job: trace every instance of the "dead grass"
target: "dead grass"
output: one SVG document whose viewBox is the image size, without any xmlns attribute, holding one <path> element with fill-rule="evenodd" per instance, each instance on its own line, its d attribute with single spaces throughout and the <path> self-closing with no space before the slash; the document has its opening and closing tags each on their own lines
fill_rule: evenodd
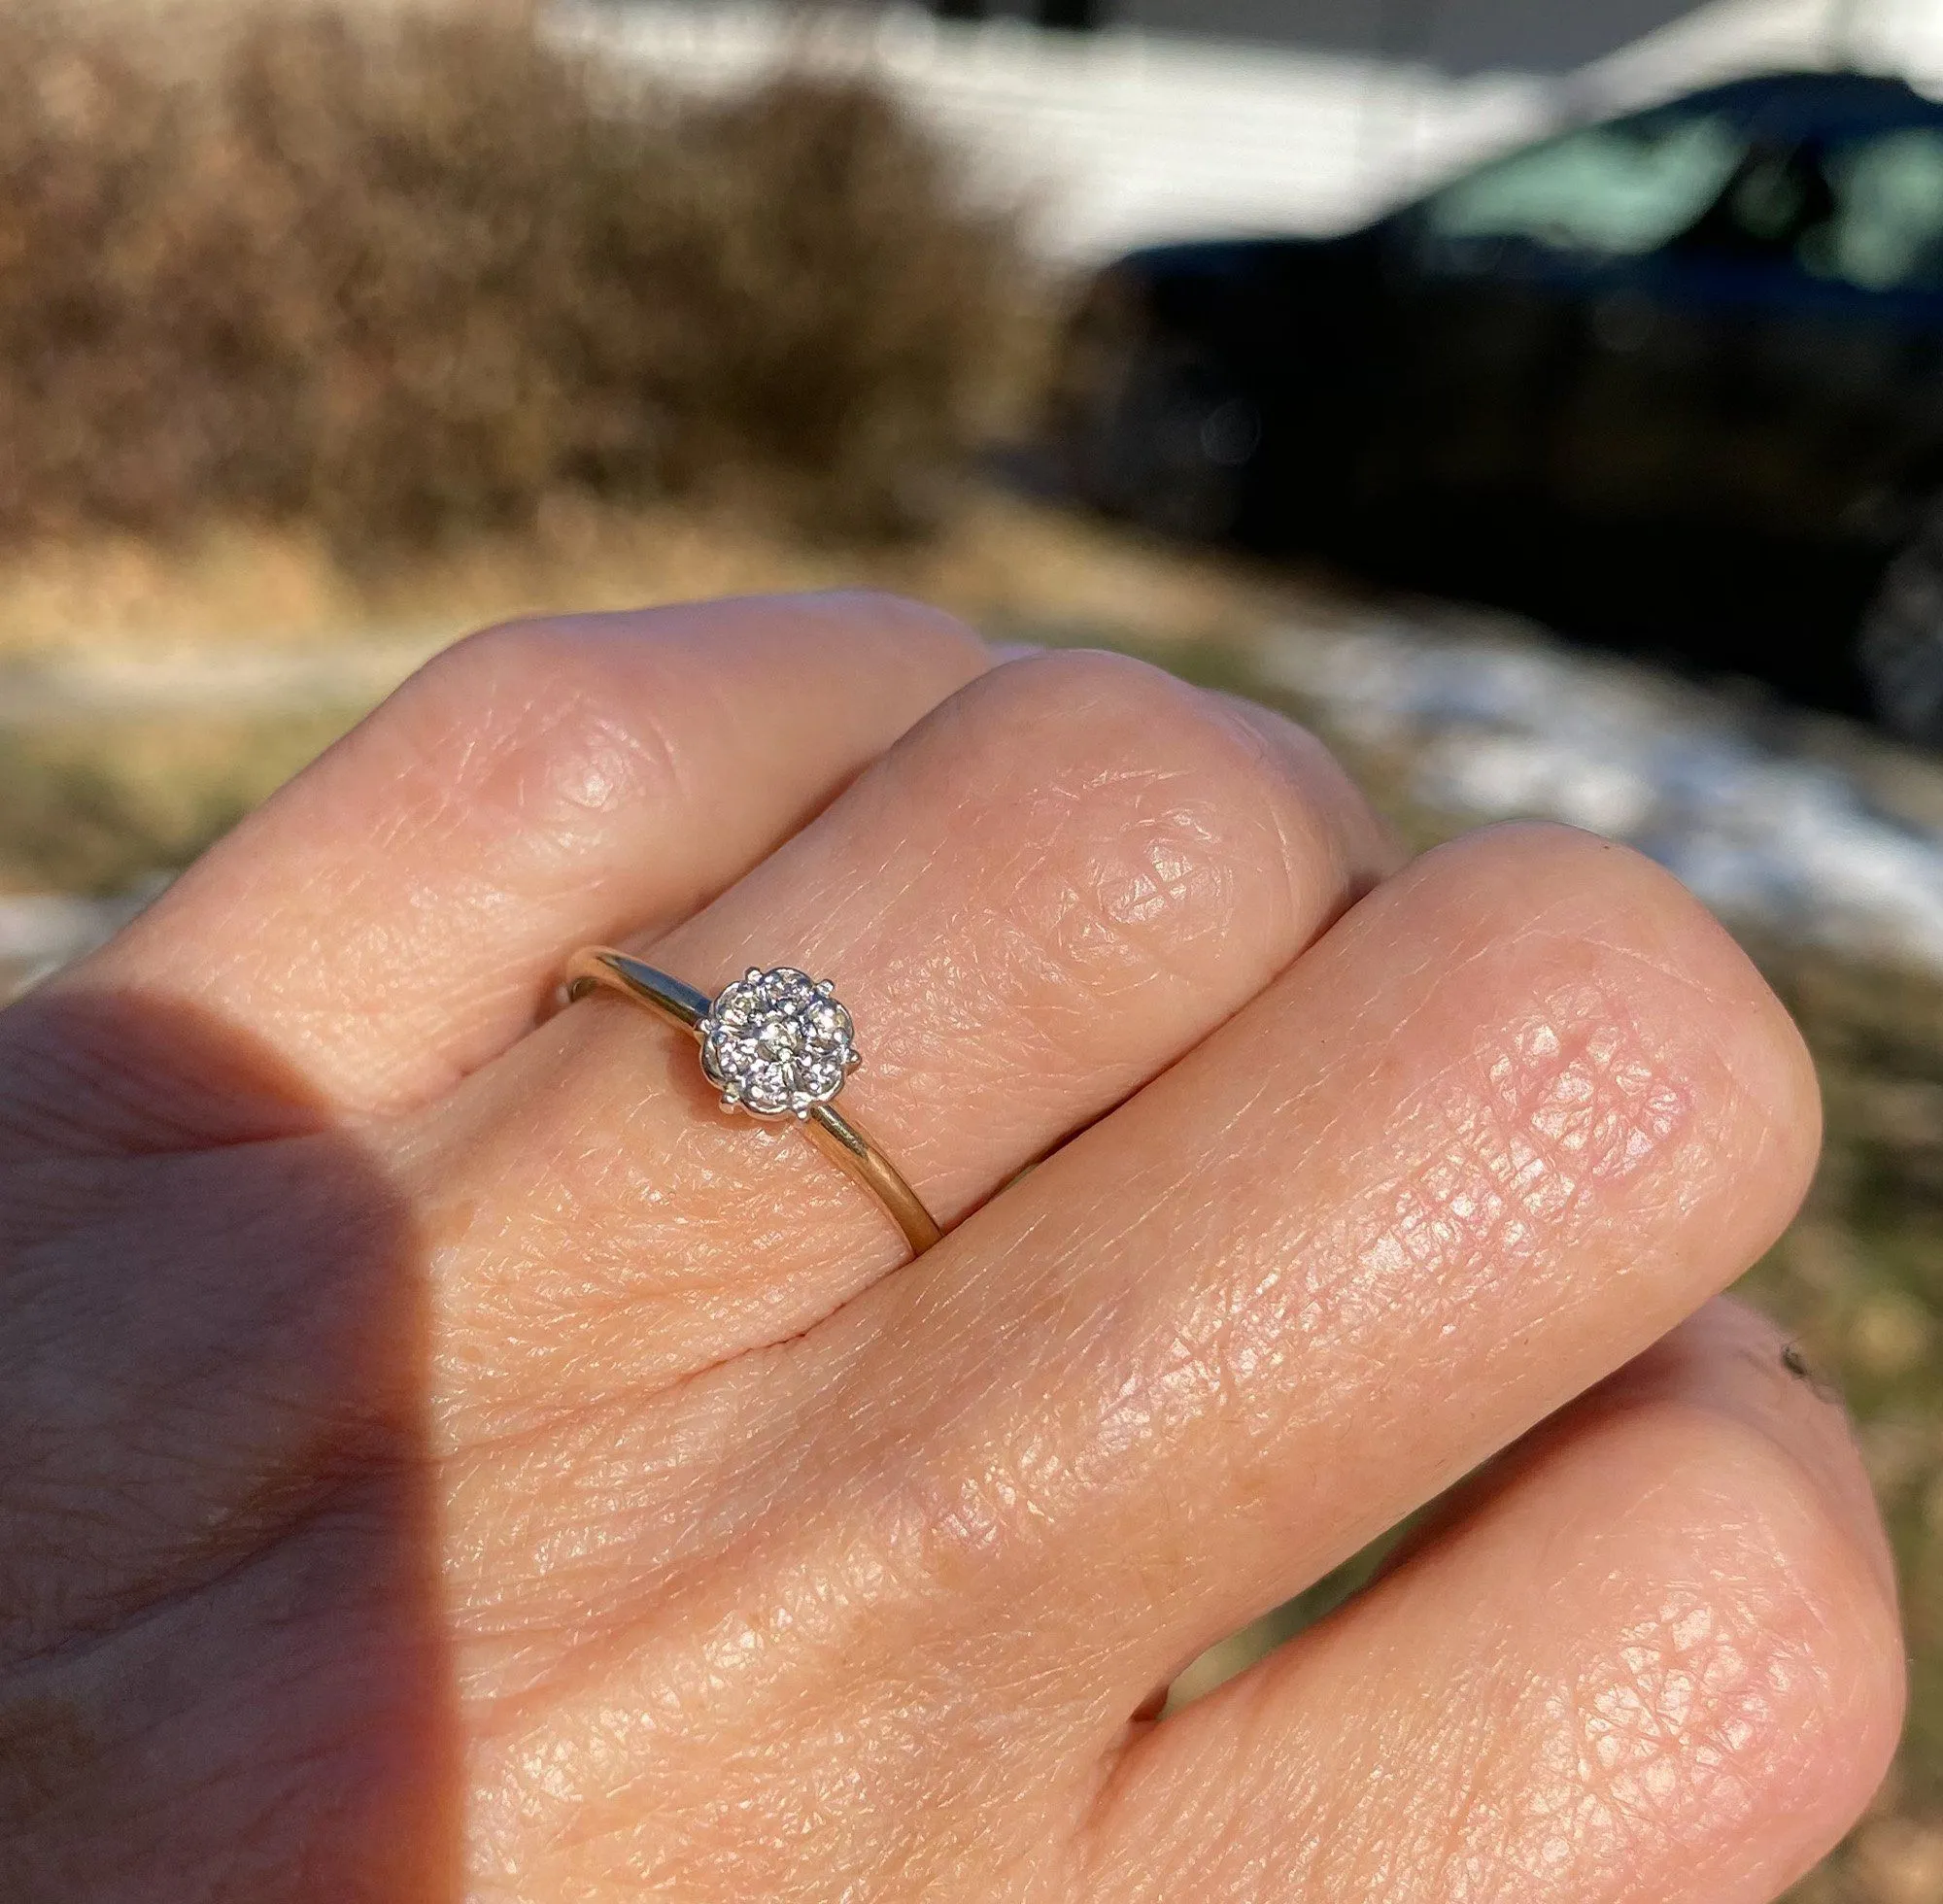
<svg viewBox="0 0 1943 1904">
<path fill-rule="evenodd" d="M 169 57 L 160 30 L 133 4 L 73 7 L 16 0 L 0 16 L 0 541 L 22 545 L 109 528 L 180 538 L 215 520 L 305 526 L 360 561 L 537 518 L 552 497 L 632 502 L 736 491 L 799 522 L 856 534 L 897 533 L 937 518 L 969 449 L 993 429 L 1032 360 L 1036 297 L 1007 216 L 964 202 L 949 154 L 869 85 L 779 78 L 749 97 L 709 104 L 614 85 L 528 32 L 517 10 L 343 9 L 325 4 L 203 10 L 196 61 Z"/>
<path fill-rule="evenodd" d="M 932 533 L 893 541 L 805 538 L 746 509 L 668 502 L 635 510 L 554 497 L 527 529 L 454 536 L 437 549 L 374 569 L 342 561 L 324 539 L 307 528 L 211 525 L 170 547 L 126 534 L 100 534 L 0 552 L 0 665 L 112 654 L 152 656 L 189 651 L 338 647 L 368 639 L 368 630 L 460 630 L 515 616 L 625 608 L 750 592 L 874 585 L 921 595 L 989 628 L 1036 626 L 1109 627 L 1158 643 L 1237 640 L 1303 589 L 1287 572 L 1270 574 L 1216 555 L 1199 556 L 972 484 Z"/>
<path fill-rule="evenodd" d="M 749 592 L 876 586 L 931 599 L 992 632 L 1111 629 L 1123 639 L 1218 647 L 1290 608 L 1301 585 L 1214 556 L 1201 557 L 988 490 L 974 488 L 932 535 L 848 544 L 787 534 L 743 511 L 670 503 L 640 511 L 554 499 L 529 530 L 474 534 L 374 570 L 344 561 L 315 530 L 212 527 L 174 548 L 121 533 L 0 553 L 0 891 L 112 893 L 193 857 L 421 659 L 468 629 L 521 616 L 619 609 Z M 106 712 L 87 703 L 86 685 L 141 668 L 151 680 L 237 659 L 302 663 L 303 704 L 223 713 L 209 697 L 185 720 L 179 706 Z M 52 719 L 26 706 L 64 681 L 79 683 L 78 705 Z"/>
<path fill-rule="evenodd" d="M 0 889 L 110 896 L 125 892 L 155 873 L 185 865 L 357 721 L 363 708 L 342 704 L 271 715 L 96 718 L 0 738 Z"/>
</svg>

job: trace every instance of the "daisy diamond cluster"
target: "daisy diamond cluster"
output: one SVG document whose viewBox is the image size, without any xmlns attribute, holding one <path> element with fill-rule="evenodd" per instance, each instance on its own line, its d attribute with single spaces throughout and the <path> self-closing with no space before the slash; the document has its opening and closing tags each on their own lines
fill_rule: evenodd
<svg viewBox="0 0 1943 1904">
<path fill-rule="evenodd" d="M 767 969 L 750 968 L 742 979 L 726 986 L 699 1026 L 703 1071 L 722 1091 L 724 1108 L 742 1107 L 761 1115 L 806 1114 L 813 1105 L 833 1100 L 859 1060 L 850 1013 L 834 998 L 831 981 L 816 981 L 794 968 L 780 967 Z"/>
</svg>

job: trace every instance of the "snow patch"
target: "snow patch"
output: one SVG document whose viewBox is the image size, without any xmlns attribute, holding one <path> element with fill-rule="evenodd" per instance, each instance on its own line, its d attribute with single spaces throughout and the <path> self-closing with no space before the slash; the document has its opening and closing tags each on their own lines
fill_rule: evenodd
<svg viewBox="0 0 1943 1904">
<path fill-rule="evenodd" d="M 1290 628 L 1267 644 L 1263 666 L 1270 680 L 1307 698 L 1349 738 L 1401 755 L 1414 798 L 1461 819 L 1549 817 L 1624 841 L 1659 860 L 1721 916 L 1835 952 L 1943 974 L 1943 831 L 1887 809 L 1858 767 L 1810 749 L 1805 727 L 1636 666 L 1568 651 L 1533 633 L 1425 628 L 1387 615 L 1347 629 Z M 1856 731 L 1856 755 L 1892 756 L 1897 774 L 1935 782 L 1943 815 L 1943 765 Z"/>
</svg>

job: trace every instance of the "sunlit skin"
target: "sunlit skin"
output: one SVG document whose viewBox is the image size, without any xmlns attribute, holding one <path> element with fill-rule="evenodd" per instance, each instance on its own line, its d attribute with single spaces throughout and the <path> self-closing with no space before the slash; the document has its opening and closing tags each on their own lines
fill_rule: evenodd
<svg viewBox="0 0 1943 1904">
<path fill-rule="evenodd" d="M 1106 655 L 996 658 L 955 624 L 904 603 L 832 595 L 495 629 L 446 654 L 210 855 L 113 943 L 0 1017 L 0 1887 L 12 1904 L 601 1904 L 636 1899 L 1061 1904 L 1765 1904 L 1837 1840 L 1882 1778 L 1901 1717 L 1902 1666 L 1887 1550 L 1839 1409 L 1721 1289 L 1778 1235 L 1804 1190 L 1820 1138 L 1814 1078 L 1792 1027 L 1735 946 L 1669 877 L 1625 850 L 1551 827 L 1490 830 L 1407 864 L 1317 744 L 1281 720 Z M 868 1058 L 843 1096 L 950 1230 L 916 1265 L 880 1210 L 788 1126 L 723 1112 L 689 1041 L 614 997 L 553 1007 L 562 960 L 585 941 L 621 942 L 703 988 L 785 961 L 836 983 Z M 1156 1694 L 1189 1660 L 1468 1473 L 1472 1477 L 1350 1606 L 1207 1699 L 1161 1718 Z"/>
</svg>

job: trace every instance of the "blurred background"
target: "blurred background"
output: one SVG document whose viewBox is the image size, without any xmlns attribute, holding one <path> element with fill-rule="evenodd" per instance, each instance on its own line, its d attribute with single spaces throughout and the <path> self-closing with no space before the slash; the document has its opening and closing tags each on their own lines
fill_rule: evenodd
<svg viewBox="0 0 1943 1904">
<path fill-rule="evenodd" d="M 809 7 L 685 0 L 0 0 L 0 997 L 92 944 L 432 651 L 485 620 L 769 588 L 873 582 L 941 601 L 998 637 L 1113 645 L 1293 709 L 1339 747 L 1414 843 L 1501 815 L 1548 814 L 1631 841 L 1670 866 L 1737 931 L 1802 1021 L 1823 1071 L 1831 1141 L 1809 1207 L 1748 1285 L 1846 1387 L 1899 1550 L 1917 1692 L 1903 1756 L 1869 1819 L 1796 1896 L 1820 1904 L 1939 1904 L 1943 1874 L 1943 0 L 1002 0 Z M 1176 1696 L 1203 1689 L 1353 1589 L 1365 1560 L 1200 1663 Z"/>
</svg>

